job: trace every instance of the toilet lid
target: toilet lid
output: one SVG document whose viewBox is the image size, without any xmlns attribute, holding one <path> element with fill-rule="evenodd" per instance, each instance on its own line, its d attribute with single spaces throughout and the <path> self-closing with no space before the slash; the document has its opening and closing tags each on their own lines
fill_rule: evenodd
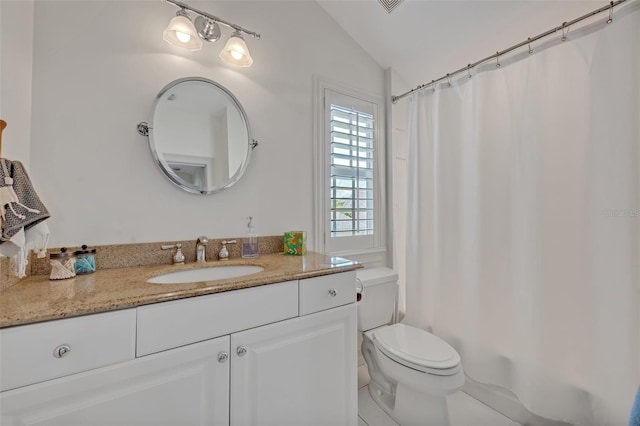
<svg viewBox="0 0 640 426">
<path fill-rule="evenodd" d="M 398 362 L 413 368 L 424 371 L 453 369 L 459 365 L 461 360 L 459 354 L 450 345 L 440 338 L 423 330 L 403 324 L 396 324 L 374 330 L 374 343 L 384 353 Z"/>
</svg>

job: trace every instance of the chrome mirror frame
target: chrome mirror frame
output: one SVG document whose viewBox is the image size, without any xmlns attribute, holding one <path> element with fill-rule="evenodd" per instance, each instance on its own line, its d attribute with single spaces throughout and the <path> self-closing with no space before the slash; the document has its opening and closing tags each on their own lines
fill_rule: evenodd
<svg viewBox="0 0 640 426">
<path fill-rule="evenodd" d="M 164 87 L 162 89 L 155 98 L 151 110 L 151 118 L 149 122 L 142 122 L 138 123 L 137 128 L 138 134 L 148 138 L 149 147 L 155 163 L 166 177 L 174 184 L 184 190 L 191 193 L 205 195 L 217 193 L 234 185 L 244 174 L 251 160 L 251 153 L 258 145 L 258 141 L 252 139 L 252 135 L 250 126 L 246 112 L 236 97 L 227 88 L 212 80 L 201 77 L 187 77 L 172 81 Z M 158 105 L 165 94 L 176 86 L 185 82 L 202 82 L 213 86 L 218 90 L 231 102 L 238 112 L 247 131 L 247 153 L 239 169 L 225 182 L 221 185 L 203 188 L 186 182 L 178 176 L 158 153 L 156 145 L 156 138 L 153 125 L 155 115 Z"/>
</svg>

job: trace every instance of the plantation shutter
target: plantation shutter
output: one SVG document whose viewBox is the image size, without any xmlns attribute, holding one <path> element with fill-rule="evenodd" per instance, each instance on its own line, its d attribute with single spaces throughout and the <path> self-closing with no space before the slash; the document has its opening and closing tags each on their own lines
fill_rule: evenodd
<svg viewBox="0 0 640 426">
<path fill-rule="evenodd" d="M 330 208 L 331 214 L 330 221 L 331 225 L 330 230 L 331 237 L 337 237 L 367 235 L 373 235 L 374 231 L 374 148 L 373 115 L 353 109 L 343 107 L 339 105 L 330 104 Z"/>
<path fill-rule="evenodd" d="M 325 233 L 325 246 L 332 252 L 366 249 L 374 247 L 377 222 L 376 212 L 378 199 L 376 150 L 377 108 L 376 104 L 326 89 L 325 96 L 326 126 L 327 172 L 325 179 L 328 191 L 327 196 L 327 219 Z"/>
</svg>

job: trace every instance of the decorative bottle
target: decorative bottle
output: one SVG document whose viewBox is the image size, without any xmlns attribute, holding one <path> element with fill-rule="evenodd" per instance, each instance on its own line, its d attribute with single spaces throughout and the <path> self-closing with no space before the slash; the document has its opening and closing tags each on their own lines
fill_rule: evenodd
<svg viewBox="0 0 640 426">
<path fill-rule="evenodd" d="M 259 256 L 258 238 L 254 226 L 252 222 L 253 217 L 249 215 L 247 226 L 248 230 L 246 238 L 243 239 L 242 246 L 242 258 L 254 258 Z"/>
</svg>

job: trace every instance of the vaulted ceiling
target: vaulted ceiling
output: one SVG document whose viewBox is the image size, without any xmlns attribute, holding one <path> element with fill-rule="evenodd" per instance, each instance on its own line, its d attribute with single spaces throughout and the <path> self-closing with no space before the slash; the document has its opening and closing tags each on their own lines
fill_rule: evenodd
<svg viewBox="0 0 640 426">
<path fill-rule="evenodd" d="M 317 0 L 321 7 L 384 68 L 392 67 L 407 85 L 398 89 L 404 91 L 439 77 L 522 41 L 607 4 L 605 1 L 508 1 L 458 1 L 404 0 L 389 14 L 378 0 Z"/>
</svg>

